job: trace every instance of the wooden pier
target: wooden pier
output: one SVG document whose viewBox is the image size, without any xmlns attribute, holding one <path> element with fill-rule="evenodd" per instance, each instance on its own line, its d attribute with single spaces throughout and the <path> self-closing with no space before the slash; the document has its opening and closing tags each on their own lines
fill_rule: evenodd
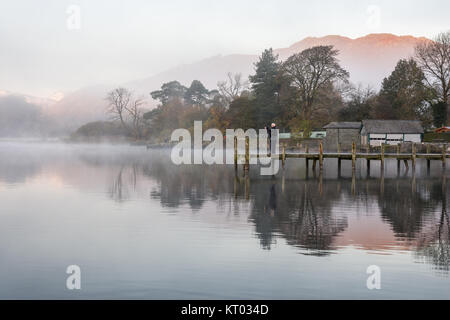
<svg viewBox="0 0 450 320">
<path fill-rule="evenodd" d="M 356 142 L 352 143 L 351 152 L 341 152 L 341 146 L 337 145 L 337 152 L 325 152 L 321 141 L 317 152 L 310 152 L 307 144 L 304 152 L 295 152 L 287 153 L 285 144 L 281 146 L 281 151 L 279 154 L 269 155 L 250 154 L 249 149 L 249 140 L 246 136 L 245 145 L 245 155 L 239 155 L 237 151 L 237 139 L 235 139 L 234 148 L 235 171 L 238 169 L 238 159 L 244 158 L 243 165 L 244 173 L 248 173 L 251 158 L 270 157 L 276 160 L 281 160 L 282 167 L 284 170 L 287 159 L 305 159 L 306 170 L 309 170 L 309 162 L 312 161 L 312 168 L 315 173 L 318 161 L 320 173 L 323 169 L 325 160 L 330 159 L 338 159 L 338 170 L 340 173 L 341 163 L 344 160 L 352 162 L 352 170 L 356 170 L 357 159 L 366 159 L 368 172 L 370 175 L 370 161 L 381 161 L 381 170 L 384 170 L 385 159 L 396 159 L 398 171 L 400 171 L 401 162 L 403 162 L 406 168 L 409 169 L 409 160 L 414 171 L 417 159 L 426 159 L 428 172 L 430 168 L 431 161 L 440 161 L 444 170 L 446 165 L 446 160 L 450 155 L 447 151 L 447 144 L 441 144 L 441 153 L 431 153 L 430 148 L 431 144 L 426 144 L 426 153 L 420 153 L 416 152 L 418 144 L 412 143 L 410 153 L 400 153 L 400 144 L 396 148 L 396 152 L 385 152 L 387 144 L 382 144 L 379 152 L 372 152 L 368 146 L 365 152 L 361 151 L 357 152 Z"/>
</svg>

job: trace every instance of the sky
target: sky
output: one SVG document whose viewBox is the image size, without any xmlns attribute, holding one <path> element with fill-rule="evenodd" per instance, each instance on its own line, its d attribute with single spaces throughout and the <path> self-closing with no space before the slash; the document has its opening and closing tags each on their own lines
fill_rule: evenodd
<svg viewBox="0 0 450 320">
<path fill-rule="evenodd" d="M 450 0 L 429 0 L 425 1 L 405 0 L 386 1 L 382 0 L 318 0 L 314 1 L 292 0 L 221 0 L 71 0 L 0 0 L 0 90 L 45 97 L 51 96 L 56 92 L 69 92 L 86 86 L 100 84 L 117 84 L 148 77 L 173 67 L 221 54 L 259 54 L 263 49 L 287 47 L 309 36 L 340 35 L 355 38 L 371 33 L 391 33 L 399 35 L 425 36 L 431 38 L 438 33 L 450 29 L 448 14 L 450 10 Z"/>
</svg>

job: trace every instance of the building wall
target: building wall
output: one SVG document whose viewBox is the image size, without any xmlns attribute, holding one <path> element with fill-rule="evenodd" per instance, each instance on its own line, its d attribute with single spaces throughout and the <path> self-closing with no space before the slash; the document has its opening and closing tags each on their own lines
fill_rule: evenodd
<svg viewBox="0 0 450 320">
<path fill-rule="evenodd" d="M 358 145 L 360 144 L 360 138 L 359 129 L 326 129 L 326 137 L 324 143 L 325 148 L 333 150 L 337 148 L 337 144 L 340 143 L 343 148 L 351 147 L 353 141 Z"/>
<path fill-rule="evenodd" d="M 404 141 L 407 142 L 422 142 L 422 139 L 421 134 L 405 134 Z"/>
<path fill-rule="evenodd" d="M 366 145 L 370 137 L 370 146 L 381 146 L 381 144 L 385 143 L 389 145 L 395 145 L 399 144 L 403 142 L 414 142 L 418 143 L 422 142 L 421 134 L 371 134 L 367 136 L 367 135 L 362 136 L 361 141 L 363 145 Z"/>
</svg>

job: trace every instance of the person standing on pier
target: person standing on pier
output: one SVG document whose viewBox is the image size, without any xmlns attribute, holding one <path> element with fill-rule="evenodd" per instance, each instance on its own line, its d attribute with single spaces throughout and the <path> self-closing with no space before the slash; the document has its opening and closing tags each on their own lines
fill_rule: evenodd
<svg viewBox="0 0 450 320">
<path fill-rule="evenodd" d="M 276 145 L 275 143 L 273 146 L 272 141 L 272 132 L 274 135 L 275 140 L 277 137 L 277 128 L 275 123 L 273 123 L 272 122 L 271 127 L 268 131 L 270 151 L 271 154 L 274 154 L 276 150 L 272 150 L 272 145 L 275 149 Z"/>
</svg>

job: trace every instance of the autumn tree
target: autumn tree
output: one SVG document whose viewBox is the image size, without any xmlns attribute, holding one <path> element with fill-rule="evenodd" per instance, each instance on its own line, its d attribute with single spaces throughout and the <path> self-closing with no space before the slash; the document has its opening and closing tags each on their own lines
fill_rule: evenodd
<svg viewBox="0 0 450 320">
<path fill-rule="evenodd" d="M 450 117 L 448 114 L 448 108 L 450 92 L 450 31 L 439 34 L 433 41 L 425 42 L 418 44 L 415 49 L 415 56 L 418 63 L 425 75 L 428 86 L 434 92 L 441 103 L 435 104 L 444 110 L 438 113 L 446 115 L 445 116 L 440 125 L 444 125 Z"/>
<path fill-rule="evenodd" d="M 338 50 L 333 49 L 333 46 L 316 46 L 293 55 L 286 60 L 283 64 L 283 72 L 290 80 L 291 86 L 295 88 L 297 92 L 297 112 L 303 120 L 310 121 L 314 110 L 314 105 L 321 90 L 338 80 L 348 82 L 349 73 L 340 66 L 337 59 Z"/>
<path fill-rule="evenodd" d="M 257 117 L 255 100 L 244 96 L 245 97 L 240 97 L 232 101 L 226 113 L 225 118 L 227 122 L 231 128 L 241 128 L 245 130 L 251 128 L 256 128 Z"/>
</svg>

